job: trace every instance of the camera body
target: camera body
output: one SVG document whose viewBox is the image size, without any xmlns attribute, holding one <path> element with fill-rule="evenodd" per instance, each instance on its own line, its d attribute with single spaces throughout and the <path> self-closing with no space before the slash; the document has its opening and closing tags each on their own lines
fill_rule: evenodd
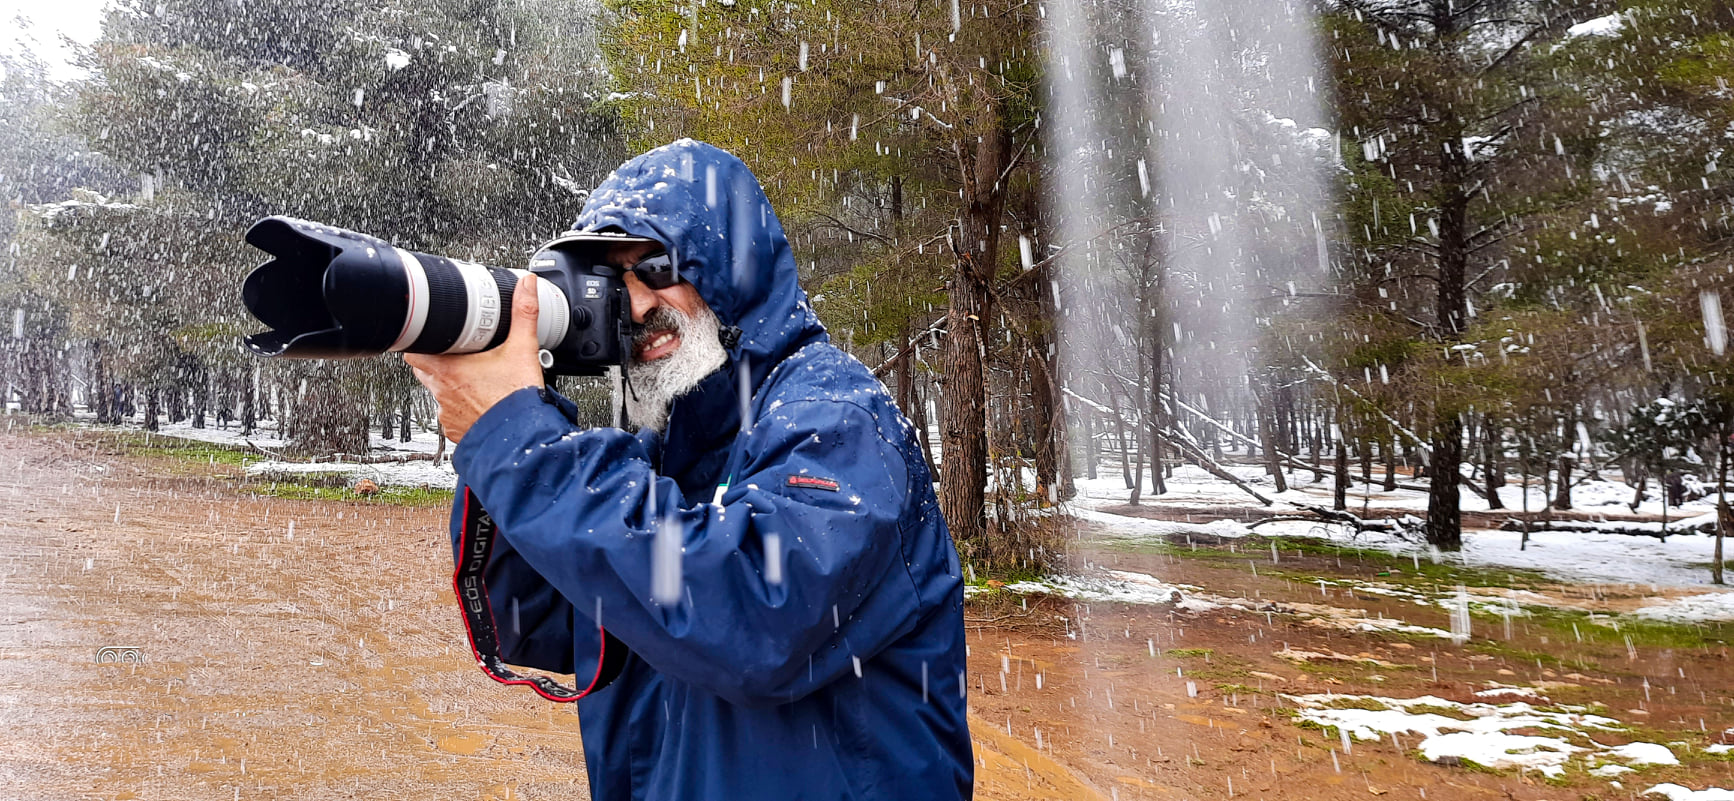
<svg viewBox="0 0 1734 801">
<path fill-rule="evenodd" d="M 529 270 L 507 270 L 399 248 L 369 235 L 290 217 L 270 216 L 253 224 L 245 241 L 275 257 L 253 270 L 244 281 L 242 295 L 248 311 L 271 329 L 243 338 L 248 349 L 263 357 L 318 359 L 366 357 L 388 352 L 472 353 L 498 346 L 509 334 L 511 298 L 519 279 L 528 272 L 538 276 L 538 342 L 553 358 L 547 372 L 558 375 L 601 375 L 610 367 L 624 364 L 631 351 L 630 300 L 618 271 L 603 260 L 610 247 L 649 240 L 611 232 L 570 232 L 544 245 L 531 257 Z"/>
</svg>

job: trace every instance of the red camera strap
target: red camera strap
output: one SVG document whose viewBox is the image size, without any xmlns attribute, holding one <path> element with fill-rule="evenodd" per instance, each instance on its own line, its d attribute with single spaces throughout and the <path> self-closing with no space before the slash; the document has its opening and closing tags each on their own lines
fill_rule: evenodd
<svg viewBox="0 0 1734 801">
<path fill-rule="evenodd" d="M 499 533 L 498 527 L 469 488 L 465 487 L 465 493 L 457 563 L 454 573 L 453 584 L 463 615 L 472 650 L 482 670 L 495 680 L 504 684 L 528 686 L 538 694 L 553 702 L 570 703 L 606 686 L 621 672 L 628 652 L 626 646 L 600 628 L 601 641 L 596 671 L 589 685 L 581 690 L 559 684 L 550 677 L 537 674 L 521 675 L 504 663 L 499 654 L 499 640 L 484 575 L 493 544 Z"/>
</svg>

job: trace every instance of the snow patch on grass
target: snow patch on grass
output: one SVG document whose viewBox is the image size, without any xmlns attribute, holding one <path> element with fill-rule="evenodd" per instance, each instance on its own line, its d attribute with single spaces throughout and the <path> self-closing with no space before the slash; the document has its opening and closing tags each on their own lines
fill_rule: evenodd
<svg viewBox="0 0 1734 801">
<path fill-rule="evenodd" d="M 1151 605 L 1158 604 L 1174 604 L 1179 608 L 1191 611 L 1209 611 L 1222 606 L 1213 597 L 1196 595 L 1199 588 L 1190 585 L 1170 584 L 1145 574 L 1128 571 L 1108 570 L 1103 575 L 1083 576 L 1066 576 L 1038 581 L 1025 581 L 1006 585 L 1006 589 L 1021 594 L 1039 593 L 1056 595 L 1090 602 L 1114 602 Z"/>
<path fill-rule="evenodd" d="M 1617 758 L 1629 765 L 1641 766 L 1648 765 L 1679 765 L 1680 761 L 1667 746 L 1654 743 L 1636 742 L 1611 748 L 1604 751 L 1607 755 Z"/>
<path fill-rule="evenodd" d="M 249 477 L 269 478 L 274 476 L 312 478 L 340 477 L 344 483 L 353 483 L 362 479 L 369 479 L 382 486 L 430 487 L 444 489 L 455 489 L 457 476 L 449 461 L 436 467 L 431 461 L 364 464 L 334 462 L 314 464 L 276 461 L 262 461 L 247 465 L 246 472 Z"/>
<path fill-rule="evenodd" d="M 1615 36 L 1624 28 L 1624 17 L 1620 12 L 1604 16 L 1595 18 L 1570 26 L 1567 30 L 1567 37 L 1594 36 Z"/>
<path fill-rule="evenodd" d="M 1734 591 L 1719 592 L 1679 597 L 1661 603 L 1643 607 L 1632 613 L 1637 616 L 1667 622 L 1691 623 L 1734 620 Z"/>
<path fill-rule="evenodd" d="M 1381 633 L 1401 633 L 1450 638 L 1452 633 L 1439 629 L 1409 624 L 1397 618 L 1368 617 L 1365 610 L 1306 603 L 1278 604 L 1267 601 L 1210 594 L 1195 586 L 1169 583 L 1143 573 L 1119 570 L 1106 570 L 1095 574 L 1066 576 L 1038 581 L 1025 581 L 1007 585 L 1006 589 L 1020 594 L 1043 593 L 1092 602 L 1113 602 L 1150 605 L 1169 604 L 1186 611 L 1199 612 L 1231 607 L 1246 612 L 1298 617 L 1308 625 L 1351 631 Z"/>
<path fill-rule="evenodd" d="M 1501 686 L 1486 690 L 1478 691 L 1474 694 L 1477 698 L 1486 699 L 1519 700 L 1528 703 L 1546 704 L 1551 701 L 1534 688 Z"/>
<path fill-rule="evenodd" d="M 1672 801 L 1734 801 L 1734 790 L 1713 787 L 1702 790 L 1695 791 L 1681 785 L 1670 783 L 1666 783 L 1653 786 L 1643 791 L 1642 795 L 1654 795 L 1663 796 Z"/>
<path fill-rule="evenodd" d="M 1633 584 L 1670 588 L 1708 586 L 1713 538 L 1692 534 L 1671 535 L 1665 542 L 1649 537 L 1589 531 L 1531 533 L 1527 548 L 1521 547 L 1522 533 L 1485 529 L 1465 529 L 1463 550 L 1457 554 L 1433 555 L 1407 539 L 1374 532 L 1358 534 L 1341 525 L 1308 520 L 1274 522 L 1258 527 L 1256 534 L 1277 537 L 1313 537 L 1348 546 L 1380 549 L 1406 558 L 1445 559 L 1467 566 L 1528 569 L 1577 583 Z M 1162 539 L 1174 534 L 1203 533 L 1229 538 L 1244 537 L 1254 532 L 1235 521 L 1198 522 L 1149 520 L 1102 511 L 1124 505 L 1128 494 L 1119 478 L 1079 479 L 1079 494 L 1068 506 L 1068 512 L 1103 528 L 1101 536 L 1119 539 Z M 1177 469 L 1166 494 L 1147 499 L 1152 506 L 1209 509 L 1256 506 L 1256 502 L 1232 486 L 1189 466 Z M 1350 511 L 1375 516 L 1426 510 L 1426 493 L 1413 490 L 1371 491 L 1358 485 L 1349 502 Z M 1230 470 L 1279 501 L 1271 515 L 1294 513 L 1282 500 L 1329 506 L 1330 485 L 1295 484 L 1288 493 L 1276 494 L 1260 468 L 1235 465 Z M 1632 490 L 1619 482 L 1591 481 L 1574 489 L 1574 506 L 1587 512 L 1604 505 L 1626 515 Z M 1713 500 L 1700 499 L 1670 510 L 1670 531 L 1698 522 L 1715 513 Z M 1646 499 L 1637 512 L 1657 519 L 1646 525 L 1620 523 L 1621 527 L 1649 527 L 1660 531 L 1660 503 Z M 1486 511 L 1486 501 L 1465 494 L 1462 505 L 1465 511 Z M 1509 487 L 1501 493 L 1508 509 L 1519 508 L 1517 492 Z M 1531 508 L 1542 509 L 1547 501 L 1533 488 Z"/>
<path fill-rule="evenodd" d="M 1616 761 L 1631 766 L 1680 764 L 1668 746 L 1643 742 L 1619 746 L 1602 746 L 1590 736 L 1597 731 L 1617 731 L 1626 728 L 1616 719 L 1589 713 L 1584 706 L 1561 706 L 1546 710 L 1526 702 L 1464 704 L 1433 696 L 1404 699 L 1375 696 L 1317 694 L 1283 696 L 1297 706 L 1295 721 L 1346 731 L 1354 739 L 1376 741 L 1393 734 L 1416 734 L 1424 737 L 1418 747 L 1427 760 L 1437 762 L 1451 757 L 1495 769 L 1537 770 L 1551 777 L 1560 775 L 1575 758 L 1590 763 Z M 1558 736 L 1515 734 L 1517 730 L 1558 731 Z M 1494 692 L 1510 693 L 1514 688 L 1500 688 Z"/>
</svg>

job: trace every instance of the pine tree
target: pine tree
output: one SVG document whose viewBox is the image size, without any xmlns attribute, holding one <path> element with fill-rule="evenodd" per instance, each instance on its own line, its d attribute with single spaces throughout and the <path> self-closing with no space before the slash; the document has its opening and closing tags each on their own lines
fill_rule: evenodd
<svg viewBox="0 0 1734 801">
<path fill-rule="evenodd" d="M 1025 2 L 1000 2 L 953 8 L 918 0 L 865 3 L 830 1 L 796 5 L 615 3 L 617 26 L 608 49 L 628 115 L 649 142 L 693 135 L 735 152 L 753 167 L 795 235 L 797 252 L 812 271 L 835 238 L 875 244 L 866 264 L 945 264 L 942 274 L 906 274 L 911 284 L 872 287 L 879 298 L 904 296 L 904 315 L 941 283 L 947 283 L 941 380 L 941 506 L 955 537 L 984 561 L 1023 555 L 986 541 L 985 499 L 989 394 L 984 354 L 994 347 L 997 318 L 994 289 L 1008 263 L 1002 228 L 1014 185 L 1022 179 L 1035 137 L 1034 54 L 1028 47 L 1036 9 Z M 894 333 L 900 343 L 917 331 L 901 324 Z M 841 273 L 843 260 L 832 256 L 825 269 Z M 835 324 L 827 295 L 819 313 Z M 863 302 L 855 307 L 871 320 L 878 313 Z"/>
<path fill-rule="evenodd" d="M 1396 190 L 1407 197 L 1363 231 L 1362 266 L 1384 265 L 1380 282 L 1392 284 L 1404 301 L 1420 306 L 1421 336 L 1435 345 L 1444 368 L 1428 391 L 1430 489 L 1426 533 L 1429 543 L 1448 551 L 1461 547 L 1460 493 L 1465 411 L 1473 396 L 1445 383 L 1451 361 L 1466 359 L 1464 345 L 1472 324 L 1472 295 L 1482 291 L 1481 275 L 1497 265 L 1504 241 L 1522 225 L 1526 199 L 1544 197 L 1588 176 L 1570 174 L 1563 142 L 1584 125 L 1572 87 L 1553 78 L 1564 58 L 1555 48 L 1571 24 L 1594 15 L 1598 3 L 1525 0 L 1455 3 L 1448 0 L 1352 0 L 1330 19 L 1341 123 L 1363 150 L 1355 183 L 1363 190 Z M 1415 281 L 1426 281 L 1431 301 L 1423 305 Z"/>
<path fill-rule="evenodd" d="M 239 281 L 260 255 L 240 247 L 241 232 L 259 215 L 290 214 L 368 232 L 412 248 L 511 266 L 577 216 L 586 188 L 619 159 L 610 115 L 600 109 L 588 13 L 557 2 L 454 5 L 413 0 L 381 6 L 343 0 L 296 0 L 264 6 L 183 0 L 163 3 L 124 3 L 114 8 L 94 53 L 95 78 L 82 88 L 74 122 L 113 161 L 139 176 L 138 211 L 167 234 L 125 242 L 157 258 L 126 263 L 112 236 L 93 258 L 117 275 L 134 274 L 139 286 L 184 285 L 204 294 L 197 303 L 152 296 L 165 320 L 135 313 L 146 336 L 167 337 L 205 361 L 233 349 L 233 336 L 254 326 L 237 303 Z M 354 402 L 372 384 L 402 385 L 404 369 L 393 359 L 359 365 L 270 365 L 268 372 L 292 400 L 286 423 L 301 451 L 358 453 L 365 450 L 369 413 Z M 88 288 L 78 302 L 90 309 L 127 305 L 127 298 L 93 296 Z M 93 242 L 94 230 L 65 230 L 63 239 Z M 250 379 L 225 382 L 250 388 Z"/>
</svg>

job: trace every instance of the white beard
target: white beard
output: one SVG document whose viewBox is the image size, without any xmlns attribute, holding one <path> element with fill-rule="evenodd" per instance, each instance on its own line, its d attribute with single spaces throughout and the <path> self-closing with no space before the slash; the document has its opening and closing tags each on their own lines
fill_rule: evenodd
<svg viewBox="0 0 1734 801">
<path fill-rule="evenodd" d="M 626 368 L 629 385 L 625 398 L 625 407 L 630 422 L 660 433 L 665 432 L 673 400 L 694 388 L 705 378 L 726 364 L 727 354 L 720 341 L 720 322 L 708 305 L 700 304 L 699 312 L 690 317 L 668 306 L 661 306 L 650 313 L 642 339 L 671 326 L 680 338 L 680 345 L 673 353 L 650 362 L 640 362 L 634 357 Z"/>
</svg>

